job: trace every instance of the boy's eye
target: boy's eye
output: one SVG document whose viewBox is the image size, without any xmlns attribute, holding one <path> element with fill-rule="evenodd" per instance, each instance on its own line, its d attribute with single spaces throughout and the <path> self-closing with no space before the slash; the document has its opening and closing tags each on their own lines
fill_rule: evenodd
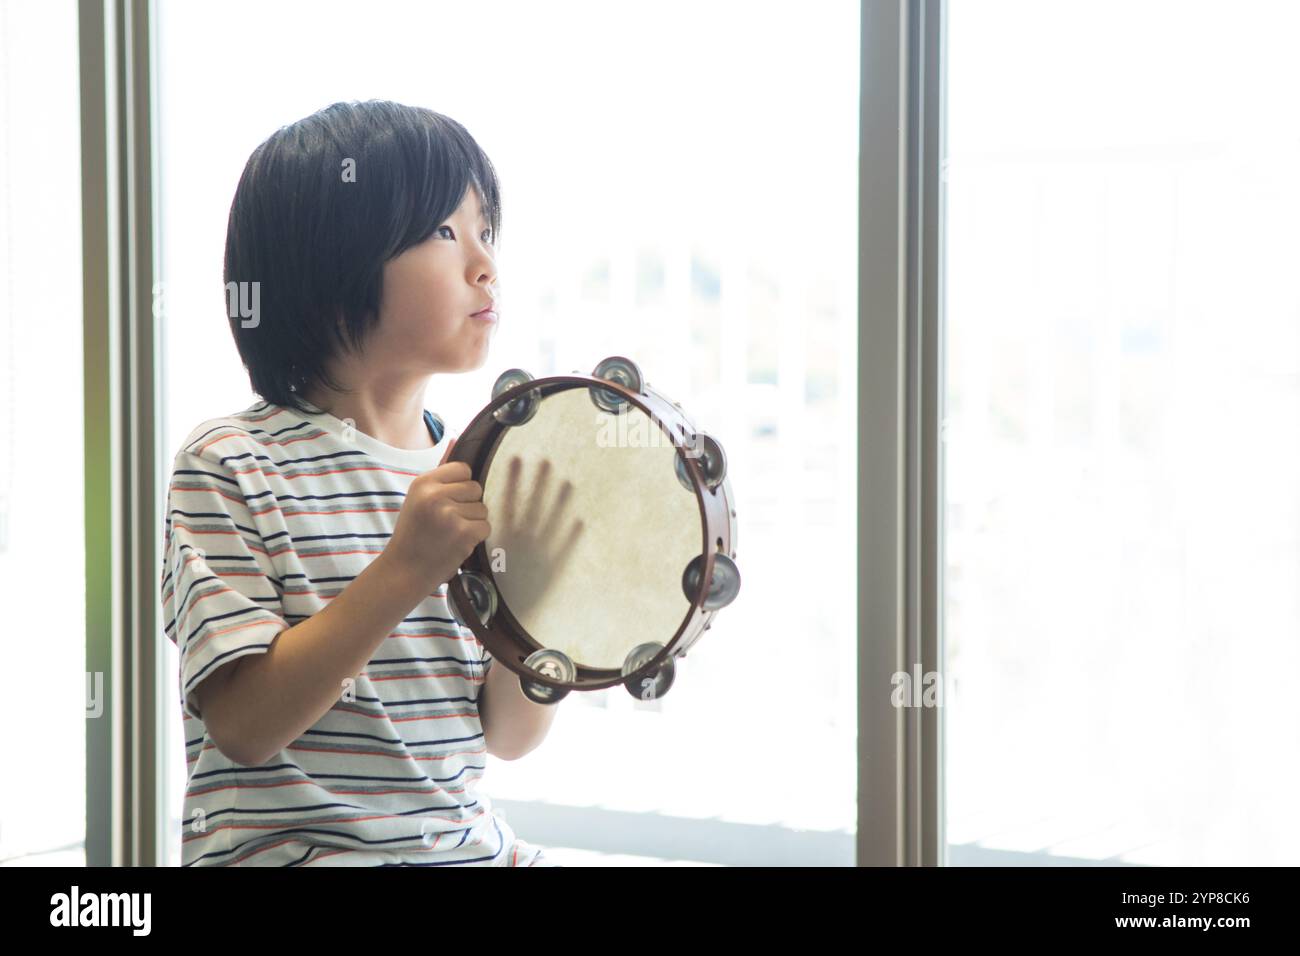
<svg viewBox="0 0 1300 956">
<path fill-rule="evenodd" d="M 483 234 L 483 241 L 489 244 L 493 244 L 494 240 L 491 234 L 491 229 L 486 229 Z M 445 230 L 449 233 L 453 234 L 449 237 L 454 239 L 454 235 L 450 226 L 446 225 L 439 226 L 437 231 Z"/>
</svg>

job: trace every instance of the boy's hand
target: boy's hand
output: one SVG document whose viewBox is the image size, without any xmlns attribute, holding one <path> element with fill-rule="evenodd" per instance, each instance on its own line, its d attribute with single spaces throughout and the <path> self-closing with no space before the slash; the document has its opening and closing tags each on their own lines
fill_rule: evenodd
<svg viewBox="0 0 1300 956">
<path fill-rule="evenodd" d="M 562 569 L 576 551 L 575 545 L 583 531 L 583 525 L 570 501 L 574 488 L 572 481 L 564 480 L 556 491 L 551 491 L 554 464 L 546 457 L 534 467 L 526 466 L 522 458 L 514 454 L 509 462 L 504 491 L 497 514 L 499 529 L 498 538 L 514 567 L 547 569 L 547 576 L 524 573 L 511 578 L 508 564 L 503 564 L 498 571 L 507 579 L 499 584 L 504 594 L 508 592 L 511 611 L 520 620 L 527 619 L 532 609 L 539 605 L 550 582 L 559 579 Z M 525 506 L 520 503 L 521 488 L 531 488 L 531 498 Z"/>
<path fill-rule="evenodd" d="M 453 438 L 439 466 L 418 476 L 411 482 L 398 517 L 394 532 L 383 553 L 407 569 L 409 573 L 428 584 L 427 593 L 431 593 L 449 580 L 475 547 L 490 535 L 491 527 L 487 520 L 487 507 L 482 501 L 482 486 L 471 478 L 471 467 L 465 462 L 446 462 L 456 442 Z"/>
</svg>

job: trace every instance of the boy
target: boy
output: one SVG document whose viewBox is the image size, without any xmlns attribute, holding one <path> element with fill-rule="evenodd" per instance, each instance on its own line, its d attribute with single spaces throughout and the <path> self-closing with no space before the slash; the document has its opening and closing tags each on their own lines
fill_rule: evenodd
<svg viewBox="0 0 1300 956">
<path fill-rule="evenodd" d="M 541 744 L 557 706 L 535 704 L 449 611 L 446 582 L 490 529 L 481 489 L 464 463 L 444 463 L 456 438 L 422 404 L 431 374 L 481 368 L 495 324 L 495 247 L 500 218 L 499 186 L 491 163 L 462 125 L 429 110 L 371 101 L 335 104 L 273 134 L 252 153 L 239 182 L 229 216 L 224 272 L 232 333 L 254 390 L 264 399 L 233 415 L 204 422 L 191 432 L 175 459 L 165 522 L 162 598 L 167 635 L 178 645 L 189 780 L 184 803 L 183 866 L 554 865 L 539 848 L 519 839 L 476 787 L 489 754 L 515 760 Z"/>
</svg>

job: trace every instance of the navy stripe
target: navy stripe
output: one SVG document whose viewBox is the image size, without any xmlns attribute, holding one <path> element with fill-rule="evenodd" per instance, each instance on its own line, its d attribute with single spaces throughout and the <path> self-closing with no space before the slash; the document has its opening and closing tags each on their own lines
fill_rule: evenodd
<svg viewBox="0 0 1300 956">
<path fill-rule="evenodd" d="M 217 656 L 193 676 L 184 689 L 187 694 L 192 688 L 206 676 L 208 672 L 220 666 L 233 656 L 251 649 L 266 649 L 270 647 L 270 642 L 265 643 L 248 644 Z"/>
<path fill-rule="evenodd" d="M 297 424 L 282 428 L 273 433 L 269 433 L 259 427 L 251 427 L 243 428 L 237 425 L 227 424 L 218 424 L 208 429 L 191 441 L 184 449 L 188 454 L 196 454 L 192 449 L 203 441 L 203 439 L 214 433 L 223 429 L 235 429 L 235 434 L 241 431 L 251 435 L 262 435 L 268 438 L 273 439 L 287 432 L 300 432 L 304 427 L 309 428 L 317 427 L 304 420 Z"/>
<path fill-rule="evenodd" d="M 419 778 L 411 777 L 393 777 L 353 774 L 325 774 L 307 772 L 291 762 L 257 767 L 245 767 L 236 765 L 218 770 L 195 773 L 191 779 L 196 780 L 208 778 L 210 783 L 215 779 L 229 778 L 256 773 L 267 773 L 283 770 L 292 770 L 311 781 L 333 781 L 360 783 L 393 784 L 417 784 L 423 781 L 431 786 L 435 786 L 435 781 L 454 782 L 465 770 L 482 768 L 471 765 L 463 768 L 451 777 L 441 778 L 432 778 L 422 774 Z M 478 800 L 464 806 L 471 808 L 478 805 Z"/>
<path fill-rule="evenodd" d="M 278 468 L 288 465 L 299 464 L 306 462 L 319 462 L 343 458 L 362 459 L 369 459 L 365 452 L 358 450 L 348 450 L 344 451 L 319 455 L 306 458 L 276 461 L 265 455 L 246 452 L 234 455 L 223 456 L 218 460 L 223 467 L 229 463 L 248 460 L 268 462 Z"/>
</svg>

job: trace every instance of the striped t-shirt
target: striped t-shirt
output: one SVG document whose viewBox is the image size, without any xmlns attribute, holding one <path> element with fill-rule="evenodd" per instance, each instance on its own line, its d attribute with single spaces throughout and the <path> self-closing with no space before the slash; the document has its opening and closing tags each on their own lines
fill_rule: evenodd
<svg viewBox="0 0 1300 956">
<path fill-rule="evenodd" d="M 427 449 L 400 449 L 381 443 L 322 410 L 306 413 L 261 401 L 236 414 L 206 421 L 192 431 L 175 457 L 166 510 L 161 593 L 166 634 L 180 650 L 179 684 L 188 771 L 182 832 L 182 866 L 556 865 L 538 847 L 519 839 L 477 784 L 485 771 L 487 754 L 477 700 L 493 660 L 471 631 L 454 621 L 444 585 L 420 602 L 374 653 L 363 672 L 319 721 L 262 766 L 244 766 L 227 758 L 207 735 L 194 690 L 213 670 L 244 655 L 265 653 L 280 632 L 321 611 L 382 551 L 391 536 L 407 489 L 415 476 L 437 467 L 453 435 L 427 410 L 424 415 L 436 445 Z"/>
</svg>

